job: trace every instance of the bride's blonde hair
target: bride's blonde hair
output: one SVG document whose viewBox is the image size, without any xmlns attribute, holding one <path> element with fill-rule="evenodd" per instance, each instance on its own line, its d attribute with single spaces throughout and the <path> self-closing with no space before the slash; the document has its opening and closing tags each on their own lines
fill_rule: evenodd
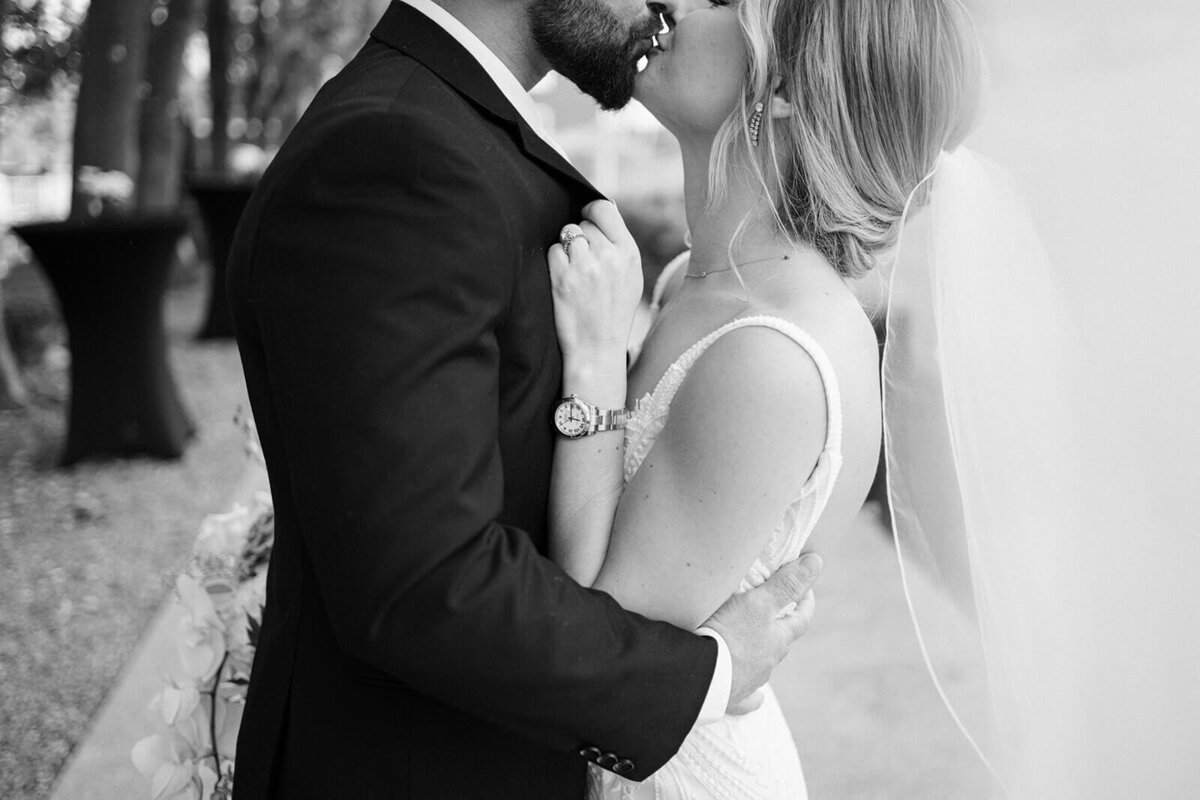
<svg viewBox="0 0 1200 800">
<path fill-rule="evenodd" d="M 709 199 L 724 195 L 733 164 L 749 164 L 753 179 L 773 198 L 777 226 L 791 241 L 815 247 L 842 275 L 858 278 L 873 267 L 879 254 L 895 244 L 907 198 L 933 169 L 941 151 L 956 148 L 972 127 L 977 109 L 982 68 L 977 39 L 970 16 L 959 0 L 743 0 L 737 9 L 749 56 L 742 101 L 718 131 L 709 168 Z M 759 146 L 753 148 L 747 127 L 756 102 L 764 105 Z M 774 93 L 789 100 L 793 112 L 788 118 L 772 119 L 769 111 Z"/>
</svg>

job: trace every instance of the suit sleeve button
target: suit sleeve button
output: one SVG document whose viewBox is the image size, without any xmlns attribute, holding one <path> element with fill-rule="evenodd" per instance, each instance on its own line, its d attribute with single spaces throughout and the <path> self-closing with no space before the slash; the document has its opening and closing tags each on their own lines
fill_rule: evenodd
<svg viewBox="0 0 1200 800">
<path fill-rule="evenodd" d="M 599 766 L 606 769 L 612 769 L 619 760 L 618 756 L 612 753 L 604 753 L 595 763 Z"/>
<path fill-rule="evenodd" d="M 593 746 L 581 748 L 579 754 L 581 757 L 590 762 L 595 762 L 602 756 L 602 752 L 600 749 Z"/>
<path fill-rule="evenodd" d="M 632 771 L 635 767 L 634 763 L 627 759 L 622 759 L 612 766 L 612 771 L 620 775 L 626 774 Z"/>
</svg>

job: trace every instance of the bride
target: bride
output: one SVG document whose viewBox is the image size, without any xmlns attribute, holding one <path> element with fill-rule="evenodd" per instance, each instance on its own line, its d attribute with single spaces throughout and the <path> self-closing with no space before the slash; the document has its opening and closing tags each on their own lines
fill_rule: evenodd
<svg viewBox="0 0 1200 800">
<path fill-rule="evenodd" d="M 667 25 L 638 80 L 635 95 L 678 140 L 682 153 L 691 252 L 666 268 L 654 292 L 656 318 L 639 356 L 626 375 L 626 346 L 642 281 L 637 251 L 613 204 L 592 203 L 548 253 L 564 367 L 564 401 L 556 415 L 562 436 L 555 455 L 551 508 L 552 556 L 580 583 L 610 592 L 625 608 L 690 629 L 698 625 L 731 594 L 759 584 L 777 568 L 845 527 L 861 506 L 878 464 L 881 419 L 878 350 L 873 328 L 848 282 L 869 272 L 896 247 L 908 206 L 944 151 L 954 150 L 970 128 L 975 104 L 979 57 L 967 12 L 957 0 L 809 0 L 680 0 L 665 7 Z M 803 773 L 780 709 L 768 686 L 757 709 L 694 729 L 672 761 L 640 786 L 594 767 L 589 785 L 592 798 L 804 798 Z M 618 429 L 629 407 L 624 432 L 584 437 L 579 421 L 607 409 Z"/>
</svg>

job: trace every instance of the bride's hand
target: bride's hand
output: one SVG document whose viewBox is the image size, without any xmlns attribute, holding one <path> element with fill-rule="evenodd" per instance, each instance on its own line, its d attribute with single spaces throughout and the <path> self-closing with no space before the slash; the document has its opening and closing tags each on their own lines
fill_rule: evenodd
<svg viewBox="0 0 1200 800">
<path fill-rule="evenodd" d="M 643 280 L 639 250 L 614 204 L 600 199 L 584 207 L 582 222 L 564 227 L 562 235 L 567 247 L 560 242 L 551 247 L 548 256 L 559 342 L 566 363 L 583 369 L 618 370 L 624 375 L 626 350 L 635 313 L 642 294 Z"/>
</svg>

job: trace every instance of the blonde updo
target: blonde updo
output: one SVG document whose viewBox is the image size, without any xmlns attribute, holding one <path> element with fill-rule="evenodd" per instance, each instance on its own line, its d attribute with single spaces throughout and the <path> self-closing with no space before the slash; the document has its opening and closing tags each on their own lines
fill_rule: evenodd
<svg viewBox="0 0 1200 800">
<path fill-rule="evenodd" d="M 729 164 L 748 161 L 756 179 L 774 200 L 774 212 L 779 229 L 793 241 L 815 247 L 843 276 L 860 277 L 874 266 L 879 255 L 895 244 L 907 199 L 935 166 L 940 153 L 958 146 L 973 125 L 979 94 L 981 59 L 971 17 L 959 0 L 743 0 L 737 11 L 747 46 L 749 65 L 744 83 L 744 102 L 723 125 L 715 142 L 709 174 L 709 197 L 724 194 Z M 764 112 L 758 148 L 751 147 L 747 124 L 755 104 L 761 102 L 768 111 L 773 93 L 791 102 L 792 115 L 777 120 Z"/>
</svg>

